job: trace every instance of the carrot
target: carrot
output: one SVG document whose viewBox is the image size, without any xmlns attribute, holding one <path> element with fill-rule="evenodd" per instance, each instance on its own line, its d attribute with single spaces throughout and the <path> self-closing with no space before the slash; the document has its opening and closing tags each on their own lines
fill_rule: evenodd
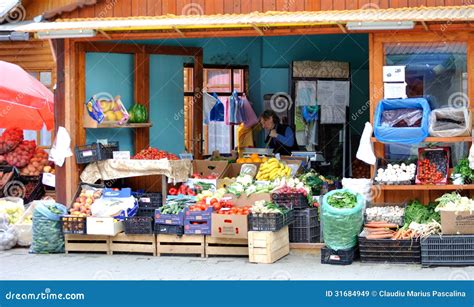
<svg viewBox="0 0 474 307">
<path fill-rule="evenodd" d="M 384 230 L 380 229 L 382 230 L 377 230 L 371 231 L 373 230 L 365 231 L 368 232 L 370 234 L 376 234 L 385 233 L 389 233 L 393 234 L 395 232 L 391 230 Z"/>
<path fill-rule="evenodd" d="M 398 228 L 398 226 L 397 224 L 389 223 L 368 223 L 364 225 L 365 227 L 374 228 Z"/>
</svg>

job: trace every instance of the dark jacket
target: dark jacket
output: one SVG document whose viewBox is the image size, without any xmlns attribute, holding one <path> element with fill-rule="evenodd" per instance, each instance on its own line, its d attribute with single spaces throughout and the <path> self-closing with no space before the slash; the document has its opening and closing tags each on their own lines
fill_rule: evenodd
<svg viewBox="0 0 474 307">
<path fill-rule="evenodd" d="M 265 140 L 266 145 L 269 141 L 270 142 L 269 146 L 274 149 L 273 151 L 274 153 L 278 153 L 281 155 L 291 155 L 292 150 L 293 151 L 298 151 L 299 149 L 294 131 L 293 132 L 293 145 L 291 146 L 287 146 L 282 143 L 275 138 L 270 138 L 269 134 Z M 278 124 L 277 124 L 275 128 L 277 134 L 281 135 L 285 135 L 286 129 L 288 128 L 292 129 L 288 125 Z"/>
</svg>

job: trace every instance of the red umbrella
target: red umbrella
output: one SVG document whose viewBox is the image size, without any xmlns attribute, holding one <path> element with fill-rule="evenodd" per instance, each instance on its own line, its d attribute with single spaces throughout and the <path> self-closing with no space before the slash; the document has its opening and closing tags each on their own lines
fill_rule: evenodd
<svg viewBox="0 0 474 307">
<path fill-rule="evenodd" d="M 21 129 L 32 130 L 41 130 L 44 124 L 48 130 L 54 129 L 54 98 L 53 93 L 40 82 L 17 65 L 2 61 L 0 61 L 0 128 L 10 128 L 17 127 Z"/>
</svg>

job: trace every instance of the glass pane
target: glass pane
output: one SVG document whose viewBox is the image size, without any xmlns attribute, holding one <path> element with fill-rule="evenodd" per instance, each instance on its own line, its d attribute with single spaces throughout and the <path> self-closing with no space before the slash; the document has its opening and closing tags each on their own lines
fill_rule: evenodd
<svg viewBox="0 0 474 307">
<path fill-rule="evenodd" d="M 231 92 L 231 69 L 204 69 L 204 87 L 209 93 L 216 92 Z"/>
<path fill-rule="evenodd" d="M 184 68 L 184 92 L 193 92 L 193 68 Z"/>
<path fill-rule="evenodd" d="M 467 48 L 466 43 L 397 43 L 385 45 L 386 65 L 392 66 L 397 65 L 406 65 L 405 76 L 407 87 L 407 97 L 425 97 L 429 99 L 433 108 L 445 106 L 453 106 L 458 107 L 463 105 L 467 105 L 468 100 L 467 93 Z"/>
<path fill-rule="evenodd" d="M 238 91 L 239 92 L 243 92 L 245 88 L 244 77 L 244 70 L 242 69 L 238 69 L 234 70 L 234 89 Z"/>
<path fill-rule="evenodd" d="M 38 142 L 37 137 L 38 135 L 37 131 L 33 130 L 24 130 L 24 140 L 32 140 L 36 141 L 37 144 Z"/>
<path fill-rule="evenodd" d="M 52 145 L 52 131 L 47 131 L 45 126 L 44 125 L 42 129 L 40 132 L 41 137 L 40 138 L 40 146 L 49 147 Z"/>
<path fill-rule="evenodd" d="M 52 81 L 52 76 L 51 72 L 40 72 L 40 82 L 44 85 L 48 87 L 51 85 Z"/>
</svg>

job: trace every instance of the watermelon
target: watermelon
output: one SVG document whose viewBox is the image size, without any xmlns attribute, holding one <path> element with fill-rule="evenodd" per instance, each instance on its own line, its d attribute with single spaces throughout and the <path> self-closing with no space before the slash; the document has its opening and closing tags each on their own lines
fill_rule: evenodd
<svg viewBox="0 0 474 307">
<path fill-rule="evenodd" d="M 138 104 L 135 104 L 130 108 L 129 113 L 129 122 L 132 123 L 146 123 L 148 119 L 148 113 L 146 107 L 142 105 Z"/>
</svg>

